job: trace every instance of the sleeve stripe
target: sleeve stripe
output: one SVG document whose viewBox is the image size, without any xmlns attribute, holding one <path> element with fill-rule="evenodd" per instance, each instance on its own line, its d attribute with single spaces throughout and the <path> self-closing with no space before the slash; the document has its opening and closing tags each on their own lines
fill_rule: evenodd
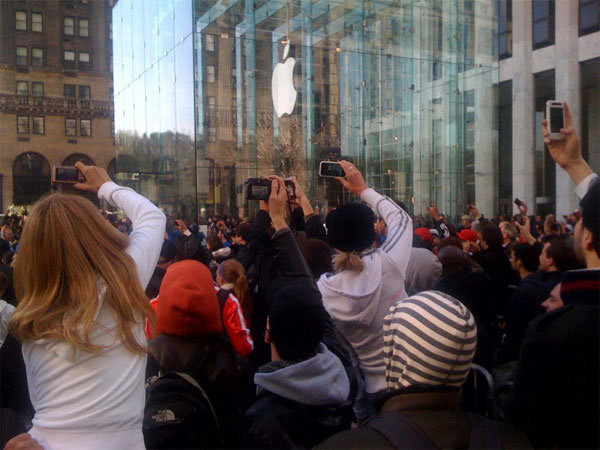
<svg viewBox="0 0 600 450">
<path fill-rule="evenodd" d="M 241 305 L 236 297 L 230 294 L 229 297 L 236 305 L 236 310 L 238 317 L 240 321 L 240 325 L 245 334 L 245 340 L 253 351 L 253 341 L 250 334 L 250 330 L 247 327 L 244 316 L 243 317 Z"/>
</svg>

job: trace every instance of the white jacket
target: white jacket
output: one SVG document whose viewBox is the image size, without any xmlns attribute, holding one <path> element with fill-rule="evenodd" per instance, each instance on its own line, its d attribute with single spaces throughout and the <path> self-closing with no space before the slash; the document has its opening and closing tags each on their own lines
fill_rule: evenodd
<svg viewBox="0 0 600 450">
<path fill-rule="evenodd" d="M 405 290 L 405 275 L 412 244 L 412 221 L 409 215 L 391 199 L 381 195 L 372 189 L 368 189 L 362 192 L 361 198 L 377 211 L 375 213 L 383 217 L 388 227 L 388 236 L 385 242 L 380 248 L 366 252 L 361 255 L 364 265 L 362 273 L 344 271 L 337 274 L 324 274 L 317 283 L 323 298 L 324 306 L 331 316 L 337 328 L 352 345 L 358 357 L 365 380 L 367 392 L 372 393 L 385 389 L 385 371 L 383 345 L 383 321 L 393 303 L 407 297 Z"/>
<path fill-rule="evenodd" d="M 100 306 L 95 319 L 101 326 L 93 327 L 90 333 L 92 343 L 110 347 L 93 354 L 77 350 L 62 340 L 56 339 L 46 339 L 24 342 L 22 348 L 31 400 L 36 412 L 33 421 L 33 427 L 28 433 L 46 449 L 144 449 L 142 423 L 145 398 L 144 380 L 147 356 L 132 353 L 117 339 L 115 322 L 111 308 L 103 302 L 104 285 L 99 285 Z M 98 196 L 123 210 L 132 221 L 133 227 L 127 252 L 135 263 L 142 288 L 146 287 L 154 270 L 162 245 L 166 219 L 165 215 L 149 201 L 132 190 L 109 182 L 101 187 Z M 134 330 L 139 342 L 145 342 L 144 323 L 141 317 Z M 0 339 L 5 335 L 6 331 L 4 314 L 0 314 Z M 0 313 L 9 311 L 0 304 Z"/>
</svg>

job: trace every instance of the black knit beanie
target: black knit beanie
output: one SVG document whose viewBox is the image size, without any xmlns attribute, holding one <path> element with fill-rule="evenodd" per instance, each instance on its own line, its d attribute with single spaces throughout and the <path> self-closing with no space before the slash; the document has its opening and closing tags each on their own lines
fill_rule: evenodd
<svg viewBox="0 0 600 450">
<path fill-rule="evenodd" d="M 354 251 L 359 252 L 371 246 L 375 238 L 374 224 L 375 216 L 371 208 L 363 204 L 357 203 L 348 203 L 334 210 L 327 215 L 326 222 L 328 234 L 328 239 L 331 246 L 343 252 L 347 252 Z"/>
<path fill-rule="evenodd" d="M 273 298 L 269 313 L 270 337 L 282 359 L 293 361 L 301 361 L 307 359 L 315 354 L 324 334 L 326 317 L 320 294 L 309 287 L 297 284 L 293 284 L 278 291 Z"/>
</svg>

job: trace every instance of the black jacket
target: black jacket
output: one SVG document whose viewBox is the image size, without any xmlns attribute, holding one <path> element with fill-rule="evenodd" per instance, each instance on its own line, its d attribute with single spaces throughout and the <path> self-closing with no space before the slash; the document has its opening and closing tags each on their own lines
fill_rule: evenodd
<svg viewBox="0 0 600 450">
<path fill-rule="evenodd" d="M 494 304 L 495 313 L 500 316 L 505 316 L 511 294 L 509 287 L 515 280 L 515 275 L 508 258 L 502 248 L 501 248 L 483 250 L 473 255 L 473 260 L 479 264 L 491 280 L 493 289 L 490 296 Z"/>
<path fill-rule="evenodd" d="M 349 416 L 338 407 L 318 406 L 307 406 L 284 398 L 264 390 L 246 414 L 246 418 L 250 425 L 245 435 L 243 445 L 252 448 L 312 448 L 335 433 L 349 428 L 350 424 Z"/>
<path fill-rule="evenodd" d="M 511 403 L 508 408 L 509 418 L 526 432 L 533 445 L 540 448 L 600 448 L 600 391 L 599 387 L 600 371 L 600 269 L 565 272 L 561 282 L 561 296 L 566 306 L 538 317 L 531 322 L 520 352 Z"/>
<path fill-rule="evenodd" d="M 520 281 L 511 299 L 506 317 L 506 329 L 504 338 L 498 354 L 498 364 L 501 365 L 516 360 L 528 326 L 531 320 L 544 312 L 541 305 L 547 298 L 550 291 L 542 279 L 541 274 L 533 273 Z"/>
</svg>

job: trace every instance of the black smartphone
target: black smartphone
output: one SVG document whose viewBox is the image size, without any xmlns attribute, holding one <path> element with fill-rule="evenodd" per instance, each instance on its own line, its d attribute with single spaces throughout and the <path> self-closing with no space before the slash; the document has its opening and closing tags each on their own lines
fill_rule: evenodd
<svg viewBox="0 0 600 450">
<path fill-rule="evenodd" d="M 340 164 L 336 162 L 330 161 L 321 161 L 319 167 L 319 175 L 322 177 L 343 177 L 345 174 Z"/>
<path fill-rule="evenodd" d="M 519 208 L 523 203 L 523 202 L 517 198 L 516 197 L 514 201 L 515 205 L 517 205 Z"/>
<path fill-rule="evenodd" d="M 58 183 L 73 184 L 85 181 L 82 175 L 78 169 L 74 167 L 70 166 L 53 166 L 52 171 L 51 183 Z"/>
</svg>

